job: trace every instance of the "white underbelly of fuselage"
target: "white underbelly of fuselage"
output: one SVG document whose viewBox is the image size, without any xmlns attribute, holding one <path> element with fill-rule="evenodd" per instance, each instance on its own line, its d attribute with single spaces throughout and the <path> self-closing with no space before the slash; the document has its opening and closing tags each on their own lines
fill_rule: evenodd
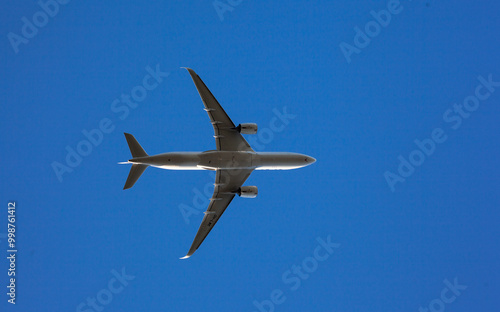
<svg viewBox="0 0 500 312">
<path fill-rule="evenodd" d="M 304 166 L 299 166 L 281 165 L 277 165 L 273 166 L 260 166 L 255 168 L 255 170 L 288 170 L 295 169 L 303 167 Z"/>
<path fill-rule="evenodd" d="M 172 170 L 204 170 L 206 169 L 198 166 L 179 166 L 166 165 L 162 166 L 153 166 L 161 169 Z"/>
</svg>

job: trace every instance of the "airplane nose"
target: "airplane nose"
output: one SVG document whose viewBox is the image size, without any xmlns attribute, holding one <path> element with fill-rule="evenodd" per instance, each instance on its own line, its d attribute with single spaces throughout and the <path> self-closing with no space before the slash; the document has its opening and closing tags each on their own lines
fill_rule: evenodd
<svg viewBox="0 0 500 312">
<path fill-rule="evenodd" d="M 305 160 L 308 164 L 311 164 L 316 162 L 316 159 L 312 157 L 308 156 L 307 157 Z"/>
</svg>

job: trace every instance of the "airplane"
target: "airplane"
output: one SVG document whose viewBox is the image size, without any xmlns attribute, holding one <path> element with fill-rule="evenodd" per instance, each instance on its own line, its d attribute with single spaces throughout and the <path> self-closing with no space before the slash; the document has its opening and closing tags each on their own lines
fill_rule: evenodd
<svg viewBox="0 0 500 312">
<path fill-rule="evenodd" d="M 210 150 L 202 152 L 170 152 L 149 156 L 134 137 L 132 134 L 124 133 L 133 159 L 119 164 L 133 164 L 123 189 L 128 189 L 133 186 L 148 166 L 173 170 L 211 170 L 216 172 L 213 194 L 198 231 L 186 256 L 179 259 L 188 259 L 198 249 L 236 195 L 245 198 L 256 198 L 259 189 L 255 186 L 243 186 L 243 184 L 254 170 L 284 170 L 300 168 L 313 164 L 317 159 L 303 154 L 284 152 L 255 152 L 241 134 L 257 134 L 258 126 L 254 123 L 244 123 L 236 126 L 198 75 L 191 68 L 185 68 L 189 73 L 195 85 L 204 105 L 204 109 L 208 114 L 215 133 L 216 150 Z"/>
</svg>

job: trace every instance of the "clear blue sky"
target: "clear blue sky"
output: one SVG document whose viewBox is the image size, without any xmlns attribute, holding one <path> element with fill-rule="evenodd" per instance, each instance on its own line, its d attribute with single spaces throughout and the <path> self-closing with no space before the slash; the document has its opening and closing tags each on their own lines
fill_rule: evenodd
<svg viewBox="0 0 500 312">
<path fill-rule="evenodd" d="M 500 68 L 498 31 L 500 24 L 498 1 L 371 1 L 234 1 L 220 0 L 218 10 L 211 1 L 75 1 L 46 7 L 51 17 L 34 1 L 8 1 L 0 12 L 1 120 L 1 157 L 0 252 L 1 311 L 169 311 L 260 311 L 308 311 L 426 311 L 493 311 L 499 307 L 499 165 Z M 213 176 L 207 171 L 171 171 L 149 168 L 131 190 L 122 190 L 130 167 L 116 164 L 131 157 L 122 132 L 132 132 L 149 154 L 173 151 L 201 151 L 215 148 L 213 131 L 191 78 L 181 66 L 191 67 L 200 75 L 235 123 L 258 122 L 262 135 L 248 138 L 261 151 L 291 151 L 315 156 L 316 164 L 296 171 L 255 171 L 245 184 L 259 186 L 259 196 L 254 199 L 236 198 L 198 251 L 188 260 L 178 260 L 187 253 L 203 215 Z M 7 302 L 7 202 L 17 201 L 16 307 Z M 106 131 L 101 138 L 94 132 L 97 146 L 89 145 L 83 132 L 100 128 Z M 88 155 L 67 162 L 68 148 Z M 121 94 L 138 98 L 127 107 Z M 284 110 L 296 118 L 275 119 Z M 195 214 L 183 217 L 188 205 Z M 329 238 L 335 248 L 321 246 Z M 146 75 L 158 69 L 157 80 Z M 143 94 L 143 79 L 151 90 Z"/>
</svg>

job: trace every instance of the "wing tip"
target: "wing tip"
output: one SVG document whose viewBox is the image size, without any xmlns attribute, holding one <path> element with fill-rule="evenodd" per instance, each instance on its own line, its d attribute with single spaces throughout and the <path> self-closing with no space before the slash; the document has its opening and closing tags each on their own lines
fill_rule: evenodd
<svg viewBox="0 0 500 312">
<path fill-rule="evenodd" d="M 188 67 L 179 67 L 185 69 L 191 74 L 195 74 L 195 71 L 192 69 Z"/>
<path fill-rule="evenodd" d="M 186 255 L 187 256 L 185 256 L 181 258 L 178 259 L 187 259 L 191 257 L 194 253 L 197 250 L 192 248 L 191 248 Z"/>
</svg>

